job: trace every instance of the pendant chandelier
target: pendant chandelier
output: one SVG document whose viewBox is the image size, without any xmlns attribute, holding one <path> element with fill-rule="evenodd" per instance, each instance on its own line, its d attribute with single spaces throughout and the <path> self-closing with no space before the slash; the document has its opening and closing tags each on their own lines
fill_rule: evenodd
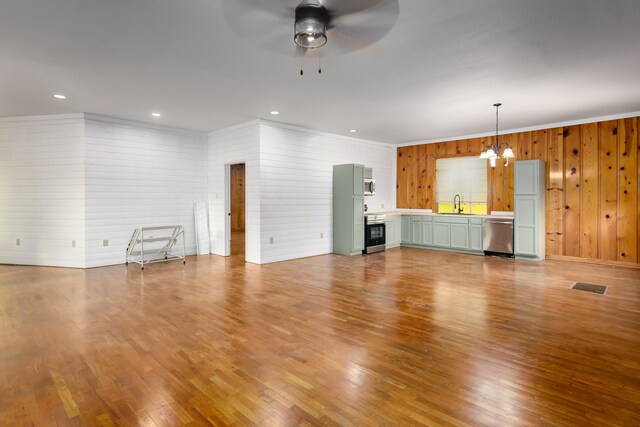
<svg viewBox="0 0 640 427">
<path fill-rule="evenodd" d="M 503 152 L 501 156 L 505 161 L 504 166 L 508 166 L 509 160 L 515 157 L 512 148 L 506 143 L 500 143 L 499 138 L 499 107 L 503 104 L 497 103 L 492 106 L 496 107 L 496 130 L 495 141 L 484 149 L 480 156 L 480 159 L 488 159 L 492 168 L 495 168 L 500 151 L 500 149 L 503 145 L 505 147 Z"/>
</svg>

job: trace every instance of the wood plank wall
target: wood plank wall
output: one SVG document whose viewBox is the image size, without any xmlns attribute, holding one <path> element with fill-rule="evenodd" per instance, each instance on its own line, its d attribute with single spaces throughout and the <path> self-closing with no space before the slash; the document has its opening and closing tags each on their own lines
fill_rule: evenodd
<svg viewBox="0 0 640 427">
<path fill-rule="evenodd" d="M 230 188 L 231 230 L 232 232 L 241 231 L 245 231 L 245 164 L 236 164 L 230 166 Z"/>
<path fill-rule="evenodd" d="M 547 255 L 573 257 L 612 262 L 640 264 L 639 214 L 640 209 L 639 178 L 640 174 L 638 125 L 640 117 L 504 135 L 501 139 L 512 146 L 517 160 L 542 159 L 546 163 L 547 205 L 546 215 Z M 438 143 L 399 147 L 397 153 L 397 208 L 436 209 L 436 162 L 438 158 L 477 156 L 492 138 L 476 138 Z M 500 159 L 496 168 L 488 170 L 488 210 L 513 211 L 513 166 L 504 167 Z"/>
</svg>

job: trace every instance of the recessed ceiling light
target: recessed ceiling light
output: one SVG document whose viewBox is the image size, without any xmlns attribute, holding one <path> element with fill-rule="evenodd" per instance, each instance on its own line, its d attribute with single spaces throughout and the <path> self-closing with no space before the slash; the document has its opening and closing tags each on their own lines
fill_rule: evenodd
<svg viewBox="0 0 640 427">
<path fill-rule="evenodd" d="M 279 111 L 271 111 L 270 114 L 273 115 L 278 115 L 280 114 Z"/>
<path fill-rule="evenodd" d="M 161 117 L 161 115 L 162 114 L 158 113 L 155 112 L 151 114 L 153 117 Z"/>
<path fill-rule="evenodd" d="M 351 133 L 355 133 L 358 131 L 354 129 L 351 129 L 350 131 Z"/>
<path fill-rule="evenodd" d="M 61 94 L 54 94 L 54 98 L 63 100 L 67 98 L 65 95 Z"/>
</svg>

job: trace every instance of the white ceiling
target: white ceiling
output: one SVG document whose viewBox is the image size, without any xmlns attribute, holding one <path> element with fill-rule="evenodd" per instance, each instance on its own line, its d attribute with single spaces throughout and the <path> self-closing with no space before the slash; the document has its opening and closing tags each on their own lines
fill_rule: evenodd
<svg viewBox="0 0 640 427">
<path fill-rule="evenodd" d="M 393 29 L 381 40 L 367 49 L 322 59 L 323 75 L 317 75 L 315 61 L 307 61 L 305 77 L 300 77 L 298 59 L 256 46 L 239 36 L 226 24 L 219 0 L 2 0 L 0 11 L 0 116 L 87 112 L 206 131 L 218 129 L 257 118 L 275 119 L 268 112 L 277 108 L 282 113 L 274 120 L 349 136 L 349 129 L 358 129 L 358 137 L 396 143 L 489 132 L 494 126 L 493 102 L 502 101 L 501 127 L 511 129 L 640 110 L 640 0 L 400 0 L 400 13 Z M 281 28 L 285 40 L 291 40 L 292 23 Z M 53 93 L 66 93 L 67 101 L 54 100 Z M 164 117 L 154 120 L 149 114 L 158 110 Z"/>
</svg>

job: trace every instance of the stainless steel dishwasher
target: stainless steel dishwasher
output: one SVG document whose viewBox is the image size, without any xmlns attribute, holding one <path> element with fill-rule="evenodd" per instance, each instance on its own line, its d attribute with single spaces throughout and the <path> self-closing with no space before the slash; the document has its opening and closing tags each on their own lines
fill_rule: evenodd
<svg viewBox="0 0 640 427">
<path fill-rule="evenodd" d="M 483 251 L 489 255 L 501 255 L 510 257 L 514 257 L 514 220 L 510 218 L 483 218 Z"/>
</svg>

